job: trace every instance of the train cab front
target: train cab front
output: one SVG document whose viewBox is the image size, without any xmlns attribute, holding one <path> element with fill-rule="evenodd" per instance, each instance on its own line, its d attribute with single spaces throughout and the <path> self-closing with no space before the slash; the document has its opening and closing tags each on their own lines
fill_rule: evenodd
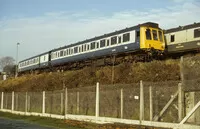
<svg viewBox="0 0 200 129">
<path fill-rule="evenodd" d="M 163 55 L 164 57 L 165 45 L 163 30 L 159 28 L 158 24 L 154 23 L 148 23 L 140 25 L 140 49 L 144 50 L 146 52 L 154 58 L 162 58 Z"/>
</svg>

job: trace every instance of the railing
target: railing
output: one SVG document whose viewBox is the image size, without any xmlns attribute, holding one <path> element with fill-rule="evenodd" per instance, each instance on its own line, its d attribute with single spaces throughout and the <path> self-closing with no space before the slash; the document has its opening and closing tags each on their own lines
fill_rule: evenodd
<svg viewBox="0 0 200 129">
<path fill-rule="evenodd" d="M 116 122 L 128 124 L 144 125 L 149 126 L 169 128 L 183 128 L 194 129 L 200 128 L 198 125 L 200 121 L 200 118 L 198 114 L 198 108 L 200 104 L 200 95 L 194 96 L 196 102 L 189 113 L 185 115 L 184 112 L 185 108 L 184 101 L 184 90 L 181 83 L 179 81 L 163 82 L 156 83 L 150 82 L 146 82 L 140 81 L 139 83 L 131 84 L 100 85 L 98 82 L 95 86 L 72 89 L 65 89 L 58 91 L 29 92 L 14 92 L 9 93 L 5 92 L 1 92 L 0 98 L 1 106 L 1 111 L 10 112 L 23 115 L 34 115 L 48 117 L 52 117 L 62 119 L 71 119 L 75 120 L 95 122 L 100 123 L 111 123 Z M 190 117 L 196 118 L 190 121 Z"/>
</svg>

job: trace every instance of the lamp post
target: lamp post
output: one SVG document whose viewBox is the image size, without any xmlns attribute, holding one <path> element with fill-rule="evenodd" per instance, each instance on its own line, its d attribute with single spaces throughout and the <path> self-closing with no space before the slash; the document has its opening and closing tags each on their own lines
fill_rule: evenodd
<svg viewBox="0 0 200 129">
<path fill-rule="evenodd" d="M 18 46 L 21 44 L 19 43 L 17 43 L 17 47 L 16 56 L 16 68 L 15 71 L 16 69 L 15 73 L 16 71 L 15 76 L 16 78 L 18 75 L 18 48 L 19 50 Z"/>
</svg>

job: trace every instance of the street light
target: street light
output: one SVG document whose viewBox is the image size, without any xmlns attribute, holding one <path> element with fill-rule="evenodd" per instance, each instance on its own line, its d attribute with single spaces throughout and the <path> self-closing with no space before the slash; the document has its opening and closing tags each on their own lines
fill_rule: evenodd
<svg viewBox="0 0 200 129">
<path fill-rule="evenodd" d="M 20 44 L 21 43 L 17 43 L 17 47 L 16 56 L 16 68 L 15 71 L 16 69 L 15 73 L 16 71 L 15 76 L 16 78 L 18 75 L 18 47 Z"/>
</svg>

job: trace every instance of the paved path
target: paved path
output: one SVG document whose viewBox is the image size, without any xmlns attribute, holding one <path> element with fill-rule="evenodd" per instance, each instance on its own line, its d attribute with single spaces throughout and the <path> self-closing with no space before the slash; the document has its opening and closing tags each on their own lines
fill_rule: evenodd
<svg viewBox="0 0 200 129">
<path fill-rule="evenodd" d="M 44 127 L 34 124 L 27 123 L 21 120 L 13 120 L 5 118 L 1 118 L 0 116 L 0 129 L 53 129 L 55 128 L 45 127 Z"/>
</svg>

